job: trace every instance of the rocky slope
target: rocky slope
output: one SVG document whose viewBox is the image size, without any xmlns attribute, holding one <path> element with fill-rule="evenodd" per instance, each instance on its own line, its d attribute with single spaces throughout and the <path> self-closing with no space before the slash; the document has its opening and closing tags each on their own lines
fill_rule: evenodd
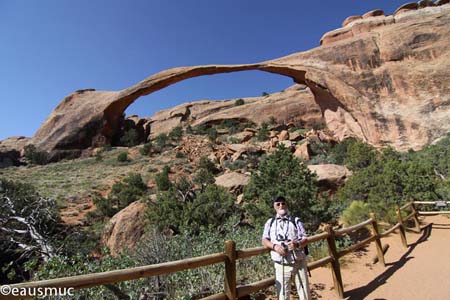
<svg viewBox="0 0 450 300">
<path fill-rule="evenodd" d="M 438 138 L 450 130 L 449 114 L 450 104 L 449 66 L 450 32 L 450 6 L 447 1 L 422 1 L 401 6 L 393 15 L 386 16 L 379 10 L 346 19 L 341 28 L 325 34 L 321 40 L 321 46 L 311 50 L 256 64 L 198 66 L 173 68 L 153 75 L 135 85 L 120 91 L 106 91 L 84 90 L 75 92 L 63 99 L 34 136 L 32 142 L 42 149 L 50 152 L 53 159 L 79 155 L 82 149 L 110 142 L 118 133 L 123 122 L 122 115 L 126 108 L 141 96 L 146 95 L 175 83 L 192 77 L 249 70 L 259 70 L 291 77 L 294 82 L 308 86 L 303 97 L 313 99 L 318 106 L 328 127 L 339 140 L 353 135 L 376 146 L 390 145 L 399 150 L 418 149 Z M 196 124 L 213 120 L 206 116 L 195 120 Z M 229 112 L 217 113 L 216 118 L 226 118 Z M 281 104 L 287 111 L 291 111 L 287 104 Z M 177 122 L 187 115 L 181 113 Z M 158 131 L 156 121 L 153 130 Z"/>
<path fill-rule="evenodd" d="M 319 107 L 314 101 L 314 98 L 309 88 L 304 85 L 297 84 L 292 86 L 284 91 L 261 97 L 242 98 L 243 105 L 236 105 L 237 99 L 220 101 L 201 101 L 186 103 L 171 109 L 161 111 L 157 113 L 149 119 L 150 127 L 150 136 L 154 137 L 162 133 L 167 133 L 177 126 L 189 124 L 193 126 L 218 124 L 225 120 L 236 120 L 243 123 L 248 122 L 259 124 L 266 122 L 272 117 L 279 123 L 287 123 L 291 122 L 308 127 L 324 123 L 323 117 Z"/>
</svg>

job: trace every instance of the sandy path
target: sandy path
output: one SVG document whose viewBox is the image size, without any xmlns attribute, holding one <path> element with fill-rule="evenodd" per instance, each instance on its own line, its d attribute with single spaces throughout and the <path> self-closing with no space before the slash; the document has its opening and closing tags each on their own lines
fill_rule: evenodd
<svg viewBox="0 0 450 300">
<path fill-rule="evenodd" d="M 388 243 L 390 247 L 385 256 L 386 268 L 378 264 L 373 265 L 370 260 L 376 255 L 375 247 L 373 243 L 362 252 L 343 259 L 342 274 L 344 284 L 345 300 L 405 300 L 424 299 L 443 300 L 450 299 L 450 218 L 443 216 L 434 216 L 423 219 L 422 227 L 426 226 L 421 234 L 407 233 L 408 249 L 402 247 L 399 234 L 393 234 L 387 238 L 382 240 L 383 244 Z M 314 299 L 328 300 L 339 299 L 333 288 L 330 268 L 321 268 L 312 271 L 311 284 L 313 288 Z"/>
</svg>

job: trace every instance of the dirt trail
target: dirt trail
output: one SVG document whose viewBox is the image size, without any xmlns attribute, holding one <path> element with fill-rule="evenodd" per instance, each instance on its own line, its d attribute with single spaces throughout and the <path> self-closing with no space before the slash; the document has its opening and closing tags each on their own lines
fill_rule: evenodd
<svg viewBox="0 0 450 300">
<path fill-rule="evenodd" d="M 450 218 L 443 216 L 430 216 L 421 220 L 423 229 L 422 234 L 407 233 L 408 249 L 402 247 L 399 234 L 393 234 L 387 238 L 382 240 L 383 244 L 388 243 L 390 247 L 385 256 L 386 267 L 382 267 L 379 263 L 373 265 L 371 261 L 376 254 L 375 246 L 373 243 L 361 253 L 354 254 L 343 261 L 342 274 L 346 300 L 405 300 L 424 299 L 443 300 L 450 299 Z M 330 268 L 320 268 L 312 272 L 311 283 L 313 287 L 314 299 L 333 300 L 338 298 L 333 288 Z"/>
</svg>

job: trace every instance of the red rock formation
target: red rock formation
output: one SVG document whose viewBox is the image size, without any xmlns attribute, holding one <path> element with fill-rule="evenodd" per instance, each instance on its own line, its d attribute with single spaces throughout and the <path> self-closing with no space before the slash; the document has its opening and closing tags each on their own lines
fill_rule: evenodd
<svg viewBox="0 0 450 300">
<path fill-rule="evenodd" d="M 24 146 L 28 143 L 30 139 L 26 137 L 20 136 L 22 137 L 11 137 L 4 140 L 0 141 L 0 168 L 3 168 L 12 166 L 16 166 L 20 164 L 20 158 L 23 154 Z"/>
<path fill-rule="evenodd" d="M 320 165 L 309 165 L 307 166 L 309 170 L 317 175 L 317 180 L 320 186 L 322 186 L 333 189 L 345 183 L 345 182 L 353 173 L 344 166 L 337 165 L 333 164 L 322 164 Z"/>
<path fill-rule="evenodd" d="M 343 20 L 342 27 L 344 27 L 349 24 L 355 21 L 355 20 L 359 20 L 362 19 L 362 16 L 351 16 L 347 17 L 344 21 Z"/>
<path fill-rule="evenodd" d="M 133 249 L 143 234 L 144 232 L 144 223 L 145 219 L 144 216 L 146 205 L 138 201 L 132 203 L 112 217 L 106 225 L 101 237 L 102 243 L 110 249 L 111 255 L 116 256 L 120 254 L 125 249 Z"/>
<path fill-rule="evenodd" d="M 384 15 L 384 11 L 379 9 L 375 9 L 377 10 L 373 10 L 366 13 L 362 15 L 362 18 L 365 19 L 371 17 L 379 16 L 383 16 Z"/>
<path fill-rule="evenodd" d="M 78 149 L 90 146 L 95 139 L 111 139 L 118 130 L 122 114 L 126 108 L 138 98 L 188 78 L 199 76 L 250 70 L 259 70 L 291 77 L 297 83 L 306 84 L 311 91 L 325 118 L 328 128 L 340 139 L 350 135 L 356 136 L 376 146 L 391 145 L 399 150 L 418 149 L 449 131 L 450 88 L 448 72 L 450 65 L 449 55 L 450 43 L 450 4 L 414 10 L 392 16 L 374 16 L 352 22 L 345 27 L 325 34 L 322 40 L 322 46 L 311 50 L 256 64 L 232 65 L 214 65 L 174 68 L 155 74 L 131 87 L 117 92 L 103 92 L 90 90 L 76 92 L 65 98 L 52 113 L 33 138 L 33 142 L 39 147 L 51 152 L 53 156 L 77 154 Z"/>
<path fill-rule="evenodd" d="M 307 86 L 296 84 L 282 92 L 275 93 L 262 97 L 242 98 L 245 104 L 237 106 L 235 104 L 236 99 L 231 100 L 213 101 L 201 101 L 186 103 L 173 108 L 161 111 L 152 116 L 151 121 L 151 138 L 163 133 L 167 133 L 177 126 L 188 124 L 195 126 L 206 124 L 217 124 L 225 120 L 233 119 L 245 122 L 252 122 L 258 124 L 269 121 L 270 116 L 274 118 L 279 122 L 285 123 L 292 122 L 309 126 L 316 124 L 324 123 L 322 113 L 319 106 L 315 103 L 313 95 Z"/>
</svg>

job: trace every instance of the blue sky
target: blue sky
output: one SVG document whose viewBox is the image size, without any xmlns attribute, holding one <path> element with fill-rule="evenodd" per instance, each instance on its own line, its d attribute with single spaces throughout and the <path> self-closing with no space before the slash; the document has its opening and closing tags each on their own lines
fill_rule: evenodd
<svg viewBox="0 0 450 300">
<path fill-rule="evenodd" d="M 75 1 L 53 0 L 30 1 L 20 0 L 0 0 L 0 99 L 1 103 L 0 140 L 10 136 L 32 136 L 56 106 L 65 96 L 78 89 L 93 88 L 100 90 L 118 90 L 128 87 L 159 71 L 172 67 L 192 65 L 250 63 L 271 59 L 317 47 L 321 37 L 325 32 L 338 28 L 347 16 L 362 14 L 377 7 L 389 14 L 406 1 L 344 0 L 315 1 L 217 0 L 135 0 L 79 0 Z M 179 83 L 140 99 L 127 109 L 127 114 L 150 116 L 155 112 L 184 102 L 205 99 L 219 99 L 258 96 L 263 92 L 276 92 L 292 84 L 289 78 L 257 71 L 199 77 Z"/>
</svg>

